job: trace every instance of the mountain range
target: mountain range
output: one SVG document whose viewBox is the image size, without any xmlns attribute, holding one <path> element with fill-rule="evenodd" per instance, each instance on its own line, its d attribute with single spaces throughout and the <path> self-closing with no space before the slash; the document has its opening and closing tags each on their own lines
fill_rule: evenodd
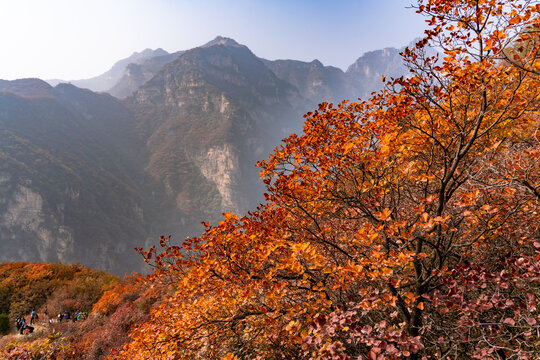
<svg viewBox="0 0 540 360">
<path fill-rule="evenodd" d="M 380 76 L 400 76 L 407 73 L 397 49 L 389 48 L 364 54 L 345 71 L 313 61 L 267 60 L 257 57 L 247 47 L 227 38 L 218 37 L 203 46 L 170 54 L 161 49 L 142 51 L 118 62 L 107 72 L 91 79 L 66 82 L 25 79 L 0 82 L 0 260 L 14 261 L 75 262 L 120 274 L 134 270 L 141 271 L 144 265 L 133 247 L 149 247 L 162 235 L 172 235 L 177 242 L 201 231 L 199 221 L 216 220 L 223 211 L 244 213 L 264 199 L 255 162 L 264 158 L 288 133 L 301 131 L 302 115 L 323 101 L 335 101 L 365 97 L 381 87 Z"/>
</svg>

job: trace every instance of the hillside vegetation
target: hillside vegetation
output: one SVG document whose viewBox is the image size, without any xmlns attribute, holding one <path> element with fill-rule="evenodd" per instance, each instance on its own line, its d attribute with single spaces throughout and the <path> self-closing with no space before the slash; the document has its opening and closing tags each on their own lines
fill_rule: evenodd
<svg viewBox="0 0 540 360">
<path fill-rule="evenodd" d="M 103 271 L 92 270 L 80 265 L 74 265 L 33 263 L 6 263 L 0 265 L 0 313 L 7 314 L 13 319 L 19 316 L 28 315 L 31 311 L 41 309 L 48 309 L 49 314 L 55 314 L 68 312 L 73 313 L 77 311 L 89 312 L 94 304 L 99 300 L 105 291 L 115 286 L 120 281 L 117 277 Z"/>
<path fill-rule="evenodd" d="M 148 319 L 149 307 L 161 296 L 156 287 L 148 289 L 134 277 L 129 277 L 123 280 L 106 272 L 93 270 L 77 264 L 73 265 L 18 262 L 0 265 L 0 314 L 8 314 L 10 329 L 0 340 L 0 359 L 103 359 L 115 347 L 121 346 L 127 339 L 128 333 L 132 325 Z M 16 317 L 24 317 L 30 325 L 30 313 L 35 310 L 39 317 L 31 326 L 35 329 L 32 333 L 19 334 L 15 324 Z M 70 314 L 70 318 L 59 320 L 57 314 Z"/>
</svg>

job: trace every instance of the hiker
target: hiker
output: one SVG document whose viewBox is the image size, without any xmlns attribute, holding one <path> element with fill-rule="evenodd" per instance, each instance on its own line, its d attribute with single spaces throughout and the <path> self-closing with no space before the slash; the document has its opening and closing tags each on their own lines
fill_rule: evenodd
<svg viewBox="0 0 540 360">
<path fill-rule="evenodd" d="M 21 331 L 20 330 L 24 321 L 24 317 L 23 319 L 20 315 L 18 318 L 17 316 L 16 323 L 17 331 Z"/>
<path fill-rule="evenodd" d="M 57 316 L 57 319 L 58 323 L 62 322 L 63 318 L 63 316 L 60 312 Z"/>
<path fill-rule="evenodd" d="M 34 322 L 34 321 L 39 319 L 37 312 L 34 309 L 31 313 L 30 318 L 30 324 L 31 326 Z"/>
<path fill-rule="evenodd" d="M 29 333 L 33 333 L 34 329 L 35 328 L 31 326 L 26 323 L 26 321 L 24 321 L 21 327 L 20 332 L 20 333 L 22 336 L 27 329 Z M 22 319 L 24 320 L 24 318 Z"/>
</svg>

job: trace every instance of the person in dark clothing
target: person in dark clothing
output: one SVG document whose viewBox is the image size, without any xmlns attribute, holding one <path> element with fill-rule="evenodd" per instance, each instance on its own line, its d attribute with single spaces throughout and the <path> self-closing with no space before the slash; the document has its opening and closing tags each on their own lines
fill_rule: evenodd
<svg viewBox="0 0 540 360">
<path fill-rule="evenodd" d="M 23 318 L 19 316 L 18 318 L 17 316 L 16 323 L 17 331 L 20 331 L 21 328 L 23 323 L 24 323 L 24 318 Z"/>
<path fill-rule="evenodd" d="M 28 332 L 29 333 L 33 333 L 34 329 L 35 328 L 31 326 L 26 323 L 26 321 L 24 321 L 22 325 L 20 330 L 20 334 L 23 335 L 27 330 Z"/>
<path fill-rule="evenodd" d="M 35 322 L 34 321 L 39 319 L 37 312 L 34 309 L 31 313 L 30 318 L 30 323 L 31 325 Z"/>
</svg>

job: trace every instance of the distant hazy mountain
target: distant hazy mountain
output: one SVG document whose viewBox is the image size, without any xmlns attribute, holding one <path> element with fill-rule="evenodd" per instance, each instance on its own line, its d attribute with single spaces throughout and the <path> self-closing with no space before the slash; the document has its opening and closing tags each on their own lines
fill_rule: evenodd
<svg viewBox="0 0 540 360">
<path fill-rule="evenodd" d="M 151 57 L 140 63 L 131 63 L 127 65 L 118 80 L 114 85 L 107 89 L 107 92 L 116 97 L 121 99 L 126 97 L 135 91 L 140 86 L 150 79 L 166 64 L 179 57 L 184 51 L 180 51 L 171 54 L 167 54 Z"/>
<path fill-rule="evenodd" d="M 266 66 L 271 69 L 278 78 L 287 82 L 295 87 L 302 96 L 306 109 L 315 105 L 322 101 L 338 101 L 346 99 L 366 98 L 372 92 L 380 89 L 382 85 L 381 78 L 383 74 L 389 77 L 394 76 L 401 76 L 407 72 L 399 54 L 402 49 L 390 48 L 368 52 L 360 57 L 344 72 L 338 68 L 330 66 L 325 66 L 317 60 L 310 62 L 305 62 L 294 60 L 271 60 L 261 59 Z M 165 65 L 173 61 L 185 52 L 184 50 L 169 54 L 161 49 L 154 50 L 146 49 L 141 52 L 119 61 L 107 72 L 91 79 L 70 81 L 76 86 L 90 89 L 94 91 L 105 91 L 118 98 L 122 99 L 130 95 L 159 72 Z M 218 45 L 230 47 L 237 47 L 242 46 L 232 39 L 219 36 L 200 47 L 204 48 Z M 59 80 L 49 80 L 50 84 L 55 85 Z"/>
<path fill-rule="evenodd" d="M 55 79 L 46 81 L 53 86 L 54 86 L 60 83 L 70 83 L 78 87 L 89 89 L 95 92 L 103 92 L 112 88 L 121 78 L 124 75 L 126 67 L 130 64 L 141 64 L 146 60 L 158 56 L 163 56 L 169 54 L 164 50 L 160 48 L 155 50 L 146 49 L 140 52 L 135 52 L 130 56 L 115 63 L 111 69 L 100 75 L 92 78 L 79 80 L 72 80 L 68 81 Z"/>
<path fill-rule="evenodd" d="M 149 80 L 166 64 L 176 59 L 186 51 L 179 51 L 174 53 L 150 57 L 144 61 L 139 63 L 130 63 L 125 68 L 125 72 L 115 85 L 110 88 L 107 92 L 116 97 L 121 99 L 130 95 L 142 85 Z M 202 46 L 203 48 L 216 45 L 233 46 L 241 46 L 231 39 L 219 36 Z"/>
<path fill-rule="evenodd" d="M 99 90 L 107 89 L 122 101 L 108 94 L 99 94 L 66 83 L 53 87 L 37 78 L 0 82 L 0 260 L 50 261 L 80 262 L 86 265 L 119 273 L 140 269 L 142 263 L 132 249 L 136 246 L 147 246 L 161 235 L 172 235 L 179 240 L 200 231 L 200 221 L 215 220 L 224 211 L 245 212 L 262 200 L 262 189 L 254 163 L 263 158 L 289 133 L 301 131 L 303 113 L 311 110 L 320 102 L 365 97 L 381 86 L 381 75 L 398 76 L 406 73 L 396 48 L 366 53 L 345 71 L 313 61 L 277 60 L 271 61 L 258 58 L 246 47 L 230 39 L 219 37 L 200 47 L 171 54 L 159 50 L 146 50 L 118 63 L 107 73 L 95 78 L 102 80 Z"/>
<path fill-rule="evenodd" d="M 385 49 L 368 52 L 363 55 L 354 62 L 346 71 L 346 75 L 351 86 L 357 97 L 367 98 L 371 92 L 382 89 L 382 76 L 393 77 L 398 77 L 407 73 L 407 69 L 400 55 L 401 50 L 394 48 L 385 48 Z"/>
<path fill-rule="evenodd" d="M 21 80 L 12 81 L 0 80 L 0 93 L 10 93 L 26 98 L 36 98 L 41 97 L 46 98 L 50 98 L 54 97 L 54 91 L 52 87 L 47 83 L 41 80 L 37 79 L 19 79 Z"/>
<path fill-rule="evenodd" d="M 298 91 L 302 98 L 308 102 L 309 106 L 314 106 L 323 101 L 340 101 L 348 98 L 352 95 L 352 90 L 343 71 L 338 68 L 330 66 L 325 66 L 319 61 L 305 62 L 293 60 L 279 60 L 271 61 L 263 59 L 264 64 L 273 71 L 276 76 L 294 86 Z"/>
</svg>

